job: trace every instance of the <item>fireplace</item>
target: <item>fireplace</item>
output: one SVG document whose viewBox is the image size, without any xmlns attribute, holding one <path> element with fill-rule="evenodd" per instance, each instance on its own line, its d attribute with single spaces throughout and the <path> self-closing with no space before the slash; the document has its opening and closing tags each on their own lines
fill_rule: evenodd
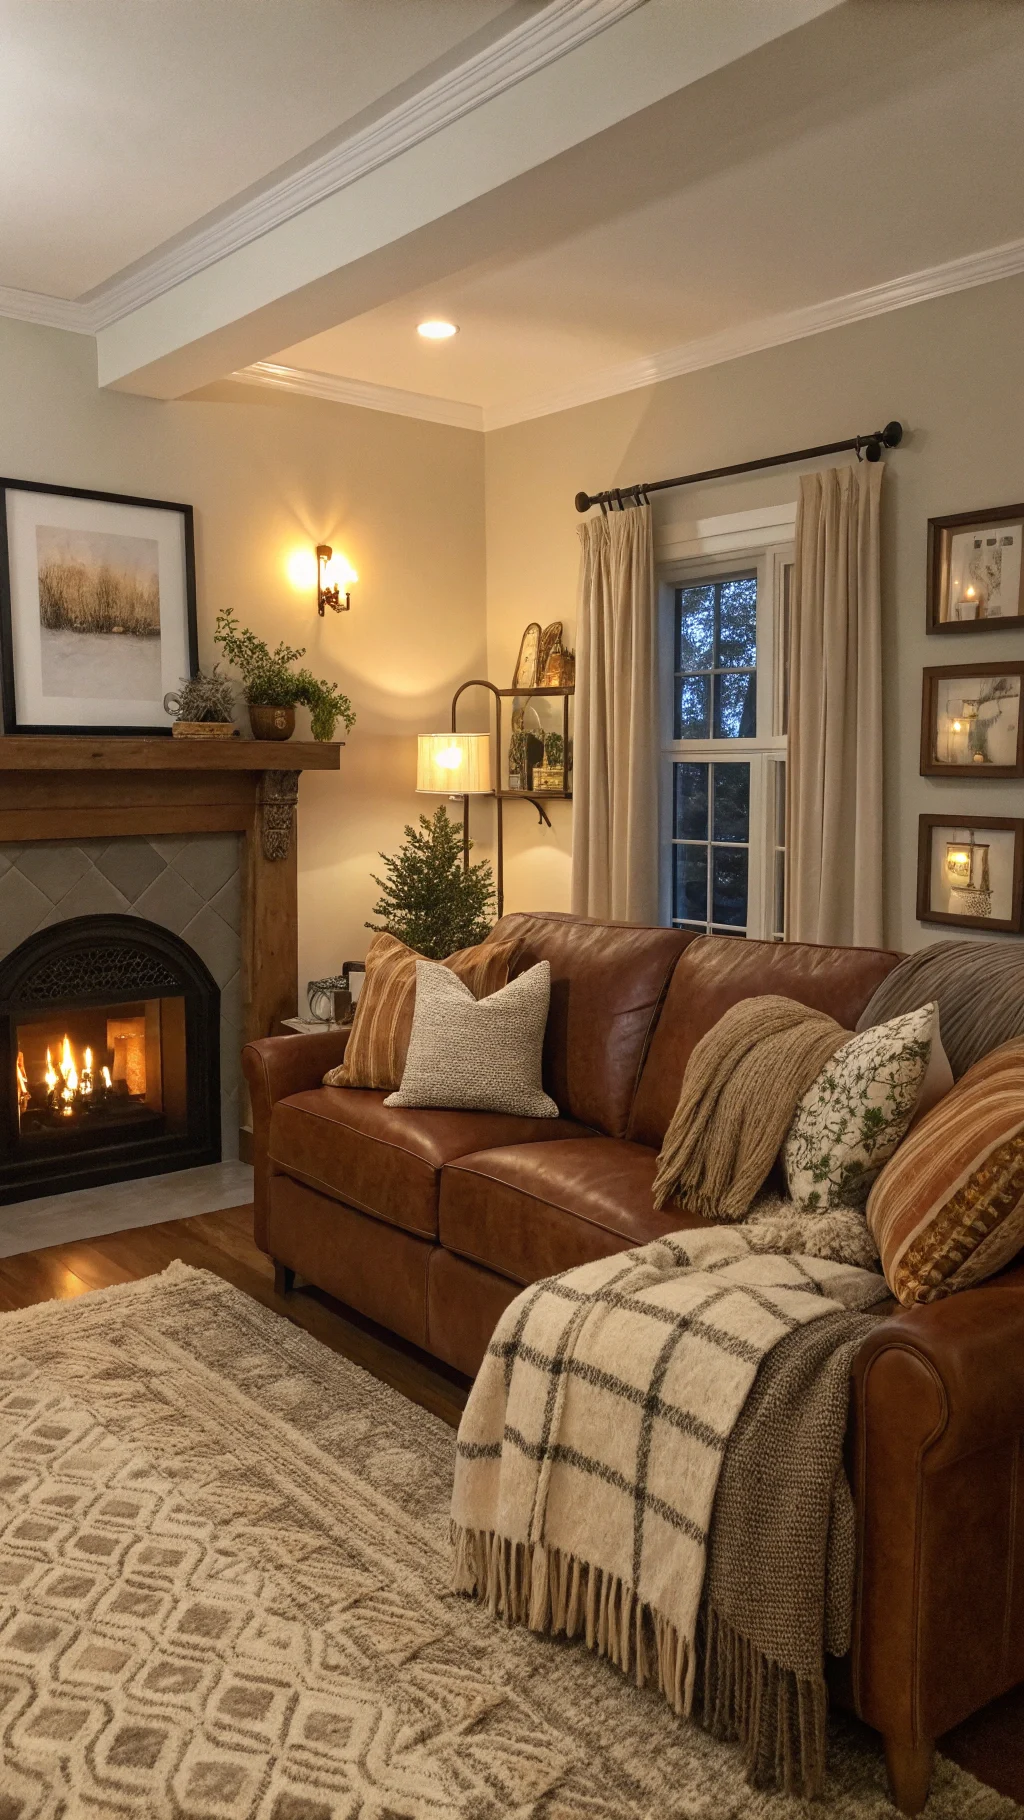
<svg viewBox="0 0 1024 1820">
<path fill-rule="evenodd" d="M 219 1161 L 220 1157 L 219 1048 L 220 992 L 206 965 L 182 937 L 140 917 L 108 914 L 72 918 L 34 933 L 0 963 L 0 1077 L 6 1084 L 0 1099 L 0 1204 Z"/>
</svg>

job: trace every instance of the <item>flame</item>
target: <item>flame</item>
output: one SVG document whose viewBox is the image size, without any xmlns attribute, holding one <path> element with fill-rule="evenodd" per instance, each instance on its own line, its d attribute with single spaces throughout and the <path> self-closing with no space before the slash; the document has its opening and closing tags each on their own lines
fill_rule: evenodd
<svg viewBox="0 0 1024 1820">
<path fill-rule="evenodd" d="M 103 1066 L 101 1070 L 101 1074 L 104 1086 L 109 1090 L 112 1086 L 110 1071 L 107 1066 Z"/>
<path fill-rule="evenodd" d="M 67 1082 L 69 1074 L 74 1072 L 74 1058 L 67 1034 L 64 1035 L 61 1056 L 59 1066 L 61 1074 Z"/>
<path fill-rule="evenodd" d="M 20 1099 L 27 1104 L 29 1097 L 30 1090 L 24 1066 L 24 1057 L 23 1052 L 19 1050 L 16 1064 L 17 1080 Z"/>
<path fill-rule="evenodd" d="M 56 1088 L 58 1081 L 58 1076 L 54 1068 L 50 1049 L 48 1046 L 46 1057 L 47 1066 L 44 1078 L 46 1086 L 51 1092 Z"/>
</svg>

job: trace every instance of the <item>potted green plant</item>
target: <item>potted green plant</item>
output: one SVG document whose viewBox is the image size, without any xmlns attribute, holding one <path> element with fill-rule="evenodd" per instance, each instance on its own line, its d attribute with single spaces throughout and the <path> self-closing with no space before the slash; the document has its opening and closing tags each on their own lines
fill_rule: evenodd
<svg viewBox="0 0 1024 1820">
<path fill-rule="evenodd" d="M 484 861 L 464 869 L 462 830 L 453 824 L 442 804 L 431 818 L 419 816 L 419 830 L 405 826 L 406 841 L 393 858 L 382 853 L 387 879 L 372 875 L 382 894 L 372 913 L 384 920 L 365 924 L 373 932 L 389 932 L 427 958 L 442 960 L 458 950 L 481 942 L 490 931 L 495 894 L 491 863 Z"/>
<path fill-rule="evenodd" d="M 235 737 L 238 730 L 233 721 L 234 687 L 229 678 L 220 673 L 216 663 L 210 672 L 199 671 L 192 677 L 182 678 L 178 690 L 166 694 L 163 701 L 164 711 L 175 716 L 172 731 L 174 737 L 210 738 Z"/>
<path fill-rule="evenodd" d="M 254 738 L 288 739 L 294 731 L 296 704 L 309 707 L 314 740 L 330 741 L 339 720 L 350 730 L 356 718 L 349 699 L 336 685 L 315 677 L 308 669 L 295 670 L 292 666 L 305 655 L 303 648 L 293 648 L 280 641 L 274 651 L 249 628 L 240 628 L 231 609 L 223 609 L 217 618 L 214 639 L 240 674 Z"/>
</svg>

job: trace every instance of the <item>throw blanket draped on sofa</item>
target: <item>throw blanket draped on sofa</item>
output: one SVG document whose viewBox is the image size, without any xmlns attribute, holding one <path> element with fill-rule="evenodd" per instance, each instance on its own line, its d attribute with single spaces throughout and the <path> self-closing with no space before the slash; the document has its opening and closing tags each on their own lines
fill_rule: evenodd
<svg viewBox="0 0 1024 1820">
<path fill-rule="evenodd" d="M 715 1496 L 729 1442 L 762 1362 L 779 1342 L 822 1317 L 833 1316 L 832 1347 L 863 1332 L 863 1317 L 844 1311 L 870 1306 L 888 1294 L 878 1275 L 818 1258 L 755 1254 L 741 1232 L 719 1228 L 678 1234 L 574 1269 L 526 1289 L 504 1312 L 474 1386 L 459 1430 L 452 1515 L 456 1589 L 475 1595 L 495 1614 L 539 1631 L 578 1636 L 642 1684 L 654 1683 L 680 1714 L 699 1708 L 697 1635 Z M 755 1627 L 745 1639 L 738 1628 L 745 1608 L 725 1594 L 716 1605 L 713 1678 L 706 1691 L 709 1721 L 746 1740 L 756 1726 L 756 1768 L 777 1760 L 785 1785 L 810 1792 L 820 1784 L 824 1733 L 823 1658 L 819 1646 L 815 1697 L 800 1699 L 806 1669 L 805 1624 L 788 1660 L 783 1621 L 765 1631 L 778 1653 L 769 1662 Z M 830 1515 L 845 1422 L 843 1409 L 822 1417 L 814 1458 L 801 1462 L 806 1481 L 817 1489 L 794 1518 L 819 1530 L 797 1558 L 826 1562 Z M 812 1590 L 819 1644 L 825 1632 L 821 1587 Z M 809 1589 L 787 1586 L 786 1598 L 805 1608 Z"/>
<path fill-rule="evenodd" d="M 661 1209 L 672 1201 L 709 1220 L 742 1220 L 765 1181 L 783 1145 L 801 1098 L 833 1055 L 852 1035 L 826 1014 L 784 997 L 767 995 L 741 1001 L 729 1009 L 696 1045 L 686 1066 L 679 1101 L 663 1143 L 654 1184 L 654 1205 Z"/>
</svg>

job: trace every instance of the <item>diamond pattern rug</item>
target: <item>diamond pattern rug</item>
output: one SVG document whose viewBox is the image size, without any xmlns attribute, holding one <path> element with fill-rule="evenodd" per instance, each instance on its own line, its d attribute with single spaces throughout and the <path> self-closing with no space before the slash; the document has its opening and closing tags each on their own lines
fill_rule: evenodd
<svg viewBox="0 0 1024 1820">
<path fill-rule="evenodd" d="M 832 1775 L 826 1799 L 812 1806 L 747 1789 L 734 1751 L 679 1723 L 656 1695 L 640 1693 L 583 1649 L 507 1630 L 449 1592 L 447 1510 L 455 1437 L 447 1427 L 212 1275 L 178 1266 L 142 1282 L 0 1317 L 0 1820 L 712 1820 L 880 1820 L 891 1815 L 878 1748 L 862 1731 L 837 1720 L 831 1734 Z M 928 1813 L 932 1820 L 1020 1820 L 1024 1811 L 942 1761 Z"/>
</svg>

